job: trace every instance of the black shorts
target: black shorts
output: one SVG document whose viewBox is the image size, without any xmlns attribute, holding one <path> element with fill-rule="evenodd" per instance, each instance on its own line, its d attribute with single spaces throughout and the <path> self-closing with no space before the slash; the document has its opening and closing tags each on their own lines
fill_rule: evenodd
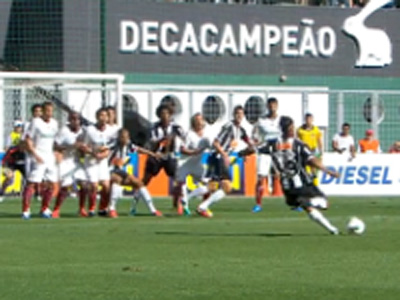
<svg viewBox="0 0 400 300">
<path fill-rule="evenodd" d="M 22 175 L 25 179 L 25 164 L 15 164 L 11 163 L 13 164 L 5 164 L 4 168 L 8 168 L 14 171 L 18 170 Z"/>
<path fill-rule="evenodd" d="M 111 171 L 111 174 L 115 174 L 121 177 L 124 182 L 126 179 L 129 175 L 127 172 L 121 169 L 115 169 Z"/>
<path fill-rule="evenodd" d="M 175 178 L 177 167 L 177 159 L 175 158 L 169 157 L 165 159 L 158 160 L 152 157 L 148 157 L 146 162 L 145 171 L 145 177 L 150 175 L 150 176 L 154 177 L 155 176 L 163 169 L 167 175 L 168 176 L 172 178 Z"/>
<path fill-rule="evenodd" d="M 222 157 L 221 156 L 215 153 L 211 153 L 213 154 L 210 154 L 207 160 L 207 172 L 205 177 L 210 179 L 214 181 L 226 180 L 230 180 L 230 177 L 229 166 L 226 166 L 224 161 Z"/>
<path fill-rule="evenodd" d="M 303 188 L 284 191 L 287 206 L 291 206 L 296 207 L 301 206 L 305 206 L 309 205 L 309 202 L 311 198 L 318 197 L 325 197 L 324 193 L 316 186 L 314 185 L 307 185 L 309 186 L 304 186 Z"/>
</svg>

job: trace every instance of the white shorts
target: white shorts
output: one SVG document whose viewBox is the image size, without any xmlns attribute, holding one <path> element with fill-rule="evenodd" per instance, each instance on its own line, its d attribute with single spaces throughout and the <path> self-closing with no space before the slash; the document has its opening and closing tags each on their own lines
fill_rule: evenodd
<svg viewBox="0 0 400 300">
<path fill-rule="evenodd" d="M 27 177 L 29 182 L 37 183 L 41 183 L 43 181 L 58 182 L 59 178 L 58 177 L 58 168 L 55 159 L 54 155 L 53 154 L 51 155 L 47 155 L 47 156 L 43 158 L 44 162 L 45 163 L 40 164 L 35 161 L 33 161 L 31 165 L 32 169 L 31 168 L 30 172 Z"/>
<path fill-rule="evenodd" d="M 101 162 L 94 163 L 90 162 L 85 164 L 85 170 L 87 174 L 88 180 L 88 181 L 92 183 L 96 183 L 100 181 L 109 181 L 110 179 L 110 174 L 108 162 L 107 158 L 100 161 Z"/>
<path fill-rule="evenodd" d="M 205 174 L 205 170 L 203 164 L 199 163 L 194 164 L 193 162 L 188 161 L 179 166 L 179 167 L 177 171 L 177 180 L 180 182 L 185 182 L 188 175 L 192 176 L 194 181 L 197 182 L 203 181 Z"/>
<path fill-rule="evenodd" d="M 272 163 L 272 159 L 270 155 L 268 154 L 263 154 L 261 153 L 257 155 L 257 175 L 265 177 L 269 176 L 270 174 Z"/>
<path fill-rule="evenodd" d="M 64 159 L 59 165 L 59 173 L 61 185 L 63 187 L 71 186 L 78 178 L 76 178 L 76 174 L 80 171 L 83 172 L 83 171 L 80 165 L 73 160 L 75 159 Z"/>
</svg>

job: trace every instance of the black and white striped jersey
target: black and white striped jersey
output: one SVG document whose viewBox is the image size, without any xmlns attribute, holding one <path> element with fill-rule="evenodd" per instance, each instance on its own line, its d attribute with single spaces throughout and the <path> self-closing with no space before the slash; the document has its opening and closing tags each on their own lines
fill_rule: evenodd
<svg viewBox="0 0 400 300">
<path fill-rule="evenodd" d="M 120 167 L 112 165 L 112 161 L 116 158 L 121 159 L 124 161 L 124 165 L 126 165 L 130 160 L 130 155 L 137 151 L 138 147 L 134 144 L 130 143 L 126 145 L 122 145 L 118 142 L 117 142 L 110 148 L 109 165 L 110 165 L 112 169 L 117 169 Z"/>
<path fill-rule="evenodd" d="M 280 139 L 273 145 L 271 145 L 270 152 L 272 157 L 273 165 L 280 174 L 282 187 L 284 191 L 296 190 L 311 185 L 313 179 L 310 174 L 305 170 L 308 163 L 313 157 L 313 155 L 307 146 L 299 140 L 295 138 L 291 138 L 287 140 Z"/>
<path fill-rule="evenodd" d="M 165 128 L 161 122 L 156 122 L 153 126 L 151 130 L 151 141 L 152 145 L 151 150 L 154 152 L 160 152 L 165 154 L 178 152 L 179 150 L 178 140 L 184 141 L 185 137 L 185 134 L 181 126 L 171 121 Z M 167 144 L 167 140 L 171 140 L 171 142 Z"/>
<path fill-rule="evenodd" d="M 239 125 L 239 126 L 235 125 L 233 121 L 230 121 L 230 122 L 224 125 L 216 138 L 216 139 L 220 144 L 224 151 L 225 152 L 229 152 L 233 150 L 238 146 L 238 142 L 241 140 L 247 143 L 251 142 L 250 141 L 249 137 L 243 127 Z"/>
</svg>

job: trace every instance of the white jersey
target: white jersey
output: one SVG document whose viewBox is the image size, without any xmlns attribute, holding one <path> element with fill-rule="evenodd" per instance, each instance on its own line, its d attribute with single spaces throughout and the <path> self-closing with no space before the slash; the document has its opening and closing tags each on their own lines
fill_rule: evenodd
<svg viewBox="0 0 400 300">
<path fill-rule="evenodd" d="M 273 119 L 268 117 L 261 117 L 254 126 L 253 133 L 253 139 L 254 139 L 261 143 L 261 144 L 268 141 L 276 140 L 281 136 L 281 132 L 279 124 L 280 122 L 280 116 L 277 116 L 277 117 Z"/>
<path fill-rule="evenodd" d="M 43 159 L 45 159 L 50 156 L 53 156 L 54 141 L 58 131 L 58 124 L 56 120 L 52 118 L 46 123 L 42 118 L 34 118 L 26 135 L 30 137 L 34 144 L 35 150 L 39 156 Z"/>
<path fill-rule="evenodd" d="M 64 159 L 75 159 L 77 156 L 77 150 L 73 147 L 77 141 L 78 139 L 82 138 L 83 132 L 82 128 L 80 128 L 77 132 L 73 132 L 70 128 L 69 126 L 64 126 L 58 133 L 55 141 L 58 145 L 62 147 L 66 147 L 67 149 L 63 151 Z"/>
<path fill-rule="evenodd" d="M 95 152 L 101 147 L 107 147 L 110 145 L 112 138 L 112 131 L 111 131 L 109 126 L 107 124 L 104 129 L 105 130 L 100 130 L 94 125 L 90 125 L 92 126 L 87 127 L 84 136 L 84 142 Z M 87 162 L 92 164 L 97 162 L 96 158 L 92 157 L 94 156 L 89 156 L 87 160 Z"/>
<path fill-rule="evenodd" d="M 111 139 L 116 140 L 117 140 L 118 136 L 118 131 L 120 130 L 120 126 L 117 124 L 113 124 L 111 125 L 107 125 L 109 126 L 110 136 L 111 134 Z"/>
<path fill-rule="evenodd" d="M 201 148 L 205 150 L 211 146 L 210 140 L 209 138 L 205 136 L 204 131 L 202 136 L 200 136 L 195 132 L 191 129 L 187 134 L 185 139 L 185 143 L 184 147 L 188 149 L 189 150 L 195 150 Z M 188 156 L 183 156 L 183 159 L 187 158 L 185 163 L 189 163 L 194 165 L 199 164 L 201 164 L 202 156 L 204 151 L 201 153 L 196 155 Z"/>
<path fill-rule="evenodd" d="M 343 136 L 339 133 L 337 133 L 333 138 L 333 142 L 334 140 L 337 144 L 339 149 L 343 150 L 343 153 L 350 153 L 350 150 L 351 146 L 355 146 L 354 138 L 351 135 Z"/>
</svg>

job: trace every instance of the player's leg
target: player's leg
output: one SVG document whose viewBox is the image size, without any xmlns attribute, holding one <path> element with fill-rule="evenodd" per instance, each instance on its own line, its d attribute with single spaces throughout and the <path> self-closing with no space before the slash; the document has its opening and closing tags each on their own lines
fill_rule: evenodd
<svg viewBox="0 0 400 300">
<path fill-rule="evenodd" d="M 49 207 L 50 203 L 53 198 L 58 192 L 59 170 L 58 166 L 56 164 L 55 157 L 52 156 L 48 158 L 44 164 L 45 166 L 44 182 L 42 194 L 41 216 L 45 218 L 51 218 L 52 213 Z"/>
<path fill-rule="evenodd" d="M 12 169 L 5 167 L 3 169 L 3 173 L 5 177 L 1 187 L 0 194 L 0 202 L 4 201 L 3 200 L 3 197 L 7 188 L 13 183 L 14 173 Z"/>
<path fill-rule="evenodd" d="M 255 188 L 256 199 L 256 203 L 252 210 L 255 213 L 260 212 L 262 209 L 262 199 L 264 194 L 269 195 L 269 186 L 268 177 L 270 173 L 271 165 L 272 161 L 270 155 L 259 153 L 257 157 L 257 180 Z M 265 190 L 264 184 L 264 180 L 266 183 L 266 188 Z"/>
<path fill-rule="evenodd" d="M 172 190 L 173 201 L 173 205 L 177 210 L 178 215 L 182 215 L 183 213 L 183 209 L 181 201 L 181 186 L 179 182 L 177 182 L 176 178 L 178 163 L 177 164 L 177 159 L 170 157 L 166 158 L 168 159 L 162 161 L 162 167 L 167 175 L 174 183 L 173 192 Z"/>
<path fill-rule="evenodd" d="M 108 161 L 105 159 L 98 164 L 99 171 L 98 176 L 99 183 L 101 186 L 100 201 L 98 209 L 98 215 L 103 216 L 107 216 L 107 209 L 109 204 L 111 187 L 110 186 L 110 174 L 109 170 Z"/>
<path fill-rule="evenodd" d="M 31 213 L 30 208 L 31 200 L 34 194 L 35 188 L 35 186 L 43 180 L 46 170 L 46 166 L 45 164 L 33 163 L 30 172 L 27 177 L 27 183 L 24 188 L 22 196 L 22 218 L 25 219 L 30 219 Z"/>
<path fill-rule="evenodd" d="M 111 187 L 109 204 L 108 209 L 108 213 L 109 217 L 114 218 L 118 217 L 117 208 L 117 204 L 122 195 L 123 187 L 122 188 L 124 176 L 126 176 L 124 171 L 116 172 L 112 171 L 110 177 Z"/>
<path fill-rule="evenodd" d="M 53 215 L 52 213 L 53 218 L 60 218 L 60 210 L 63 203 L 68 196 L 74 181 L 73 175 L 76 170 L 76 166 L 73 162 L 68 160 L 64 160 L 59 163 L 58 167 L 59 169 L 60 181 L 58 182 L 59 190 L 56 197 L 55 205 L 53 209 Z"/>
<path fill-rule="evenodd" d="M 150 182 L 152 178 L 158 174 L 162 167 L 162 161 L 160 161 L 152 157 L 148 156 L 146 162 L 144 176 L 142 180 L 143 184 L 147 186 Z"/>
</svg>

